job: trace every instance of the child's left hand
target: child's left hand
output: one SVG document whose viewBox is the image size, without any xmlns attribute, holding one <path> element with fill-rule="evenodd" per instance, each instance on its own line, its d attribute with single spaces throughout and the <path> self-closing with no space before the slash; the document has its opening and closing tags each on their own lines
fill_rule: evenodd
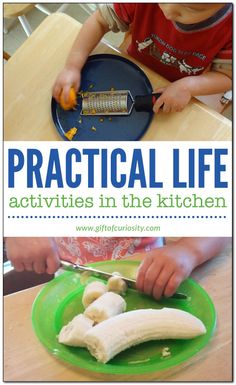
<svg viewBox="0 0 236 385">
<path fill-rule="evenodd" d="M 165 113 L 175 112 L 179 112 L 183 110 L 186 105 L 188 104 L 191 99 L 192 96 L 190 92 L 187 88 L 187 87 L 183 85 L 181 81 L 175 81 L 166 87 L 155 90 L 155 92 L 162 93 L 162 94 L 157 100 L 153 108 L 154 113 L 158 113 L 160 108 L 162 107 L 162 111 Z"/>
<path fill-rule="evenodd" d="M 195 266 L 195 256 L 193 252 L 185 246 L 176 244 L 174 245 L 166 246 L 152 251 L 145 254 L 143 261 L 140 266 L 138 272 L 136 284 L 138 290 L 150 295 L 157 299 L 164 295 L 168 297 L 173 295 L 182 281 L 190 275 Z"/>
</svg>

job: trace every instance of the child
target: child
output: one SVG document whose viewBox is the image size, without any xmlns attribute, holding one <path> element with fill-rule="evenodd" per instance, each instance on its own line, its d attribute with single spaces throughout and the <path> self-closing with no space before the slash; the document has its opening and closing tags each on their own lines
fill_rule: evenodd
<svg viewBox="0 0 236 385">
<path fill-rule="evenodd" d="M 72 47 L 64 68 L 58 76 L 53 88 L 53 95 L 58 102 L 61 94 L 67 103 L 70 88 L 74 87 L 78 92 L 80 84 L 81 71 L 89 55 L 105 34 L 110 30 L 115 31 L 131 31 L 132 41 L 128 48 L 129 54 L 172 82 L 166 87 L 155 91 L 163 93 L 155 104 L 153 110 L 157 113 L 162 105 L 163 112 L 170 112 L 181 111 L 189 102 L 192 96 L 222 93 L 232 88 L 231 78 L 232 74 L 231 64 L 232 54 L 232 3 L 159 3 L 128 3 L 121 3 L 117 4 L 103 4 L 94 14 L 89 17 L 82 27 Z"/>
<path fill-rule="evenodd" d="M 221 252 L 227 243 L 227 238 L 181 238 L 177 240 L 169 245 L 163 246 L 161 238 L 108 238 L 104 237 L 98 238 L 38 238 L 6 238 L 6 245 L 7 257 L 12 263 L 16 271 L 21 271 L 25 270 L 52 274 L 58 270 L 60 266 L 60 258 L 81 263 L 103 260 L 118 259 L 133 255 L 143 260 L 139 268 L 137 276 L 137 289 L 153 296 L 158 299 L 163 295 L 167 297 L 173 295 L 182 281 L 190 275 L 193 270 L 204 262 L 212 258 Z"/>
</svg>

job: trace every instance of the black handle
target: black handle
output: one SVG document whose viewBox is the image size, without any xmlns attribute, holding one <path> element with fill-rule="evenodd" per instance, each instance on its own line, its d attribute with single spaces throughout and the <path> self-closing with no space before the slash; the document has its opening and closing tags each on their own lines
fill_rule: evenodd
<svg viewBox="0 0 236 385">
<path fill-rule="evenodd" d="M 137 95 L 135 98 L 134 102 L 134 106 L 136 111 L 146 111 L 148 112 L 153 110 L 153 106 L 158 98 L 161 96 L 161 93 L 152 93 L 154 94 L 144 95 Z"/>
</svg>

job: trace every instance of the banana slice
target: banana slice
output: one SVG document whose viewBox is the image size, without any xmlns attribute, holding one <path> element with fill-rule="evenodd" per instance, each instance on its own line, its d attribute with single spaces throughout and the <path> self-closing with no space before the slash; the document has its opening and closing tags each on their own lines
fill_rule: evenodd
<svg viewBox="0 0 236 385">
<path fill-rule="evenodd" d="M 94 323 L 94 321 L 89 318 L 88 318 L 82 314 L 78 314 L 80 315 L 75 316 L 67 325 L 63 326 L 59 334 L 58 339 L 59 342 L 66 345 L 73 346 L 85 347 L 86 345 L 84 340 L 85 334 L 92 327 Z"/>
<path fill-rule="evenodd" d="M 126 303 L 124 299 L 119 295 L 115 293 L 111 292 L 107 292 L 101 296 L 87 307 L 84 313 L 84 315 L 90 318 L 96 323 L 98 323 L 123 312 L 126 310 Z"/>
<path fill-rule="evenodd" d="M 101 296 L 107 292 L 107 286 L 103 283 L 99 281 L 94 281 L 89 284 L 86 287 L 83 294 L 82 301 L 84 307 L 86 308 L 94 301 Z"/>
<path fill-rule="evenodd" d="M 118 294 L 123 294 L 125 293 L 127 289 L 127 285 L 125 281 L 117 274 L 119 273 L 113 273 L 113 276 L 108 279 L 107 285 L 108 291 L 110 291 L 114 292 Z"/>
</svg>

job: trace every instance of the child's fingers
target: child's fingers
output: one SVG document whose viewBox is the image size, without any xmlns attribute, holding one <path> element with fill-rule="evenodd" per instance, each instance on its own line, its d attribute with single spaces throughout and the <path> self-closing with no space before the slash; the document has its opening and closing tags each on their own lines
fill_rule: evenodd
<svg viewBox="0 0 236 385">
<path fill-rule="evenodd" d="M 172 267 L 164 266 L 157 278 L 154 284 L 152 294 L 155 299 L 160 299 L 164 293 L 165 289 L 166 286 L 169 280 L 173 273 L 173 269 Z"/>
<path fill-rule="evenodd" d="M 52 254 L 48 257 L 47 257 L 46 261 L 47 269 L 46 267 L 46 272 L 49 274 L 53 274 L 59 269 L 60 265 L 59 259 L 53 254 Z"/>
<path fill-rule="evenodd" d="M 154 113 L 158 113 L 160 108 L 164 105 L 164 100 L 163 96 L 160 96 L 156 101 L 153 107 L 153 109 Z"/>
<path fill-rule="evenodd" d="M 71 84 L 66 84 L 63 88 L 62 92 L 62 96 L 64 101 L 66 104 L 69 103 L 69 96 L 70 90 L 72 86 Z"/>
<path fill-rule="evenodd" d="M 45 273 L 46 271 L 46 265 L 44 260 L 38 260 L 34 262 L 33 267 L 35 272 L 39 274 Z"/>
<path fill-rule="evenodd" d="M 155 263 L 156 264 L 151 264 L 150 266 L 146 272 L 144 280 L 144 283 L 143 290 L 146 294 L 151 295 L 152 295 L 153 290 L 155 283 L 159 276 L 162 269 L 162 265 L 160 262 L 159 264 Z"/>
<path fill-rule="evenodd" d="M 171 112 L 171 105 L 167 103 L 165 103 L 163 107 L 163 111 L 164 113 L 168 113 Z"/>
<path fill-rule="evenodd" d="M 61 94 L 61 90 L 62 90 L 60 85 L 59 84 L 55 84 L 53 88 L 53 96 L 57 101 L 58 102 L 59 102 L 60 94 Z"/>
<path fill-rule="evenodd" d="M 25 270 L 29 271 L 33 271 L 33 261 L 31 260 L 25 260 L 24 263 Z"/>
<path fill-rule="evenodd" d="M 164 291 L 164 295 L 167 297 L 169 297 L 173 295 L 176 291 L 181 283 L 183 279 L 184 278 L 177 273 L 174 273 L 169 279 Z"/>
<path fill-rule="evenodd" d="M 80 83 L 79 79 L 78 81 L 76 81 L 73 85 L 74 89 L 76 93 L 79 91 Z"/>
<path fill-rule="evenodd" d="M 154 113 L 158 113 L 159 109 L 163 106 L 164 101 L 162 97 L 163 96 L 159 96 L 159 97 L 156 101 L 153 107 L 153 109 Z M 155 89 L 154 93 L 161 93 L 161 94 L 165 91 L 166 87 L 162 87 L 162 88 Z"/>
<path fill-rule="evenodd" d="M 20 261 L 11 261 L 11 263 L 16 271 L 19 272 L 23 272 L 24 270 L 24 266 L 22 262 Z"/>
<path fill-rule="evenodd" d="M 144 284 L 145 276 L 146 272 L 151 264 L 152 264 L 153 258 L 149 257 L 146 257 L 142 263 L 140 265 L 138 269 L 137 279 L 136 282 L 136 286 L 139 291 L 143 291 L 144 289 Z"/>
</svg>

